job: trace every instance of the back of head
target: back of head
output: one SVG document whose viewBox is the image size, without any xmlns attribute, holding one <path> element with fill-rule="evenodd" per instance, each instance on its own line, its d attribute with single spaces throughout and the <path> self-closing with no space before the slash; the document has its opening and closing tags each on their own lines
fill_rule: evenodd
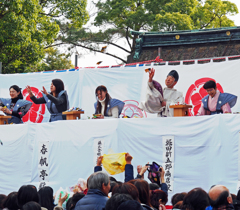
<svg viewBox="0 0 240 210">
<path fill-rule="evenodd" d="M 78 201 L 82 199 L 85 195 L 84 193 L 76 193 L 72 196 L 71 201 L 71 205 L 69 209 L 66 210 L 70 210 L 74 209 Z"/>
<path fill-rule="evenodd" d="M 184 209 L 193 210 L 205 210 L 206 207 L 210 205 L 209 200 L 208 194 L 202 189 L 200 188 L 196 188 L 187 193 L 188 194 L 184 197 L 183 201 L 183 205 Z"/>
<path fill-rule="evenodd" d="M 17 198 L 17 192 L 11 192 L 4 201 L 3 206 L 3 207 L 8 209 L 11 210 L 16 210 L 18 209 Z"/>
<path fill-rule="evenodd" d="M 52 82 L 56 89 L 56 95 L 57 97 L 59 93 L 63 90 L 64 90 L 64 84 L 62 80 L 60 79 L 53 79 Z"/>
<path fill-rule="evenodd" d="M 113 195 L 107 202 L 105 208 L 105 210 L 116 210 L 120 204 L 124 202 L 129 200 L 133 200 L 133 199 L 130 195 L 124 194 L 119 194 L 117 193 Z"/>
<path fill-rule="evenodd" d="M 164 206 L 166 204 L 168 200 L 168 196 L 167 195 L 164 191 L 160 190 L 153 190 L 151 194 L 150 201 L 151 201 L 151 205 L 155 208 L 158 208 L 159 206 L 159 204 L 163 204 Z"/>
<path fill-rule="evenodd" d="M 41 210 L 41 207 L 37 202 L 31 201 L 27 203 L 22 206 L 21 210 Z"/>
<path fill-rule="evenodd" d="M 118 210 L 129 210 L 127 209 L 136 210 L 143 210 L 143 209 L 140 203 L 134 200 L 128 200 L 130 201 L 126 201 L 122 203 L 121 203 L 117 209 Z"/>
<path fill-rule="evenodd" d="M 181 193 L 178 193 L 174 194 L 173 198 L 172 196 L 171 202 L 173 206 L 180 201 L 183 201 L 184 197 L 188 194 L 184 192 Z"/>
<path fill-rule="evenodd" d="M 206 82 L 203 86 L 204 89 L 210 89 L 211 88 L 216 89 L 216 82 L 212 80 L 210 80 Z"/>
<path fill-rule="evenodd" d="M 91 189 L 95 189 L 102 190 L 102 185 L 103 183 L 106 187 L 108 185 L 109 181 L 109 176 L 104 172 L 101 171 L 94 173 L 92 175 L 91 174 L 87 181 L 87 185 L 89 190 Z"/>
<path fill-rule="evenodd" d="M 156 190 L 160 188 L 160 186 L 156 183 L 149 183 L 149 186 L 150 190 Z"/>
<path fill-rule="evenodd" d="M 25 204 L 28 202 L 33 201 L 37 202 L 38 204 L 39 200 L 38 193 L 36 187 L 32 185 L 24 185 L 19 189 L 17 197 L 18 203 L 19 208 L 20 208 Z"/>
<path fill-rule="evenodd" d="M 148 183 L 144 180 L 136 179 L 138 180 L 135 180 L 134 184 L 137 188 L 139 193 L 139 199 L 142 204 L 147 204 L 145 205 L 151 206 L 150 199 L 149 191 L 149 187 Z"/>
<path fill-rule="evenodd" d="M 178 201 L 173 207 L 173 209 L 183 209 L 183 205 L 182 207 L 183 201 Z"/>
<path fill-rule="evenodd" d="M 115 193 L 122 194 L 127 194 L 131 196 L 134 200 L 139 201 L 139 194 L 138 190 L 135 185 L 134 185 L 130 183 L 122 183 L 124 184 L 119 184 L 117 185 L 113 188 L 112 195 L 117 194 Z"/>
<path fill-rule="evenodd" d="M 49 210 L 53 210 L 54 206 L 53 201 L 54 203 L 53 196 L 53 189 L 51 187 L 47 186 L 46 187 L 42 187 L 38 192 L 39 198 L 39 205 L 40 203 L 41 207 L 43 207 L 47 208 Z"/>
<path fill-rule="evenodd" d="M 219 194 L 218 198 L 214 200 L 210 198 L 210 203 L 213 208 L 217 208 L 222 205 L 226 205 L 228 204 L 228 200 L 227 199 L 229 196 L 229 192 L 227 191 L 223 191 L 223 192 Z"/>
<path fill-rule="evenodd" d="M 2 194 L 0 194 L 0 209 L 3 209 L 3 205 L 4 201 L 7 197 L 6 195 Z"/>
</svg>

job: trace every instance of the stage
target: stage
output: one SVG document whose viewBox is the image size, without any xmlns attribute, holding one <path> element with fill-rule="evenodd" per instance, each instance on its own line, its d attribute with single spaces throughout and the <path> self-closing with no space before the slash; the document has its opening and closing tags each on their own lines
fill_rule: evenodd
<svg viewBox="0 0 240 210">
<path fill-rule="evenodd" d="M 0 143 L 0 194 L 7 194 L 13 191 L 17 191 L 21 185 L 28 184 L 32 184 L 39 187 L 40 181 L 45 183 L 53 188 L 55 192 L 61 187 L 65 188 L 73 185 L 77 183 L 78 178 L 82 178 L 87 179 L 93 170 L 98 154 L 108 154 L 108 149 L 112 149 L 115 153 L 124 152 L 128 152 L 133 156 L 134 176 L 137 176 L 137 165 L 142 165 L 154 161 L 160 164 L 163 164 L 163 154 L 164 150 L 162 142 L 166 135 L 174 137 L 173 152 L 174 154 L 172 175 L 173 192 L 169 192 L 169 199 L 174 193 L 181 192 L 186 192 L 195 187 L 202 187 L 207 192 L 212 185 L 217 184 L 227 185 L 231 192 L 236 194 L 237 190 L 239 167 L 239 145 L 240 115 L 228 114 L 212 116 L 168 118 L 119 119 L 97 120 L 60 121 L 51 123 L 30 123 L 19 125 L 4 125 L 0 126 L 0 138 L 2 145 Z M 124 181 L 124 173 L 114 176 L 119 180 Z M 41 172 L 45 169 L 45 175 Z M 147 173 L 144 178 L 147 180 Z"/>
</svg>

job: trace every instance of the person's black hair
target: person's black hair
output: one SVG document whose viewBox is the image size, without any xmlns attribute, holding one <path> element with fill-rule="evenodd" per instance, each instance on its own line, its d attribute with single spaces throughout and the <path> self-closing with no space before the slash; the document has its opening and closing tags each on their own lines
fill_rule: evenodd
<svg viewBox="0 0 240 210">
<path fill-rule="evenodd" d="M 20 94 L 18 96 L 19 99 L 23 99 L 23 94 L 22 96 L 21 88 L 18 88 L 20 87 L 16 85 L 12 85 L 9 89 L 9 91 L 12 87 L 15 91 L 20 92 Z"/>
<path fill-rule="evenodd" d="M 229 193 L 226 189 L 226 191 L 223 191 L 216 200 L 212 200 L 210 197 L 210 203 L 213 208 L 216 208 L 221 205 L 226 205 L 228 204 L 228 200 L 226 199 L 229 197 Z"/>
<path fill-rule="evenodd" d="M 209 198 L 208 194 L 202 189 L 200 188 L 196 188 L 192 190 L 184 197 L 183 202 L 183 209 L 194 210 L 204 210 L 210 205 Z"/>
<path fill-rule="evenodd" d="M 56 97 L 58 97 L 58 95 L 63 89 L 64 91 L 64 84 L 62 80 L 60 79 L 53 79 L 52 82 L 56 89 L 56 93 L 55 91 Z"/>
<path fill-rule="evenodd" d="M 71 198 L 71 205 L 69 209 L 67 206 L 67 210 L 73 210 L 75 207 L 78 201 L 82 199 L 85 195 L 84 193 L 75 193 Z"/>
<path fill-rule="evenodd" d="M 179 201 L 183 201 L 184 197 L 188 194 L 184 192 L 181 193 L 178 193 L 174 194 L 171 200 L 171 202 L 173 206 L 179 202 Z"/>
<path fill-rule="evenodd" d="M 18 210 L 17 197 L 17 192 L 11 192 L 4 201 L 3 204 L 3 208 L 7 208 L 9 210 Z"/>
<path fill-rule="evenodd" d="M 124 210 L 128 209 L 135 210 L 143 210 L 143 208 L 140 203 L 134 200 L 129 200 L 127 201 L 123 201 L 125 202 L 121 203 L 117 209 L 118 210 Z"/>
<path fill-rule="evenodd" d="M 109 177 L 110 181 L 118 182 L 117 181 L 114 177 L 113 177 L 111 176 Z"/>
<path fill-rule="evenodd" d="M 118 185 L 118 183 L 114 181 L 110 181 L 110 191 L 108 192 L 112 192 L 113 188 Z"/>
<path fill-rule="evenodd" d="M 51 187 L 47 186 L 44 187 L 43 187 L 38 191 L 39 199 L 39 203 L 41 206 L 42 207 L 49 209 L 47 210 L 52 210 L 54 209 L 54 205 L 53 202 L 54 204 L 53 193 L 53 189 Z"/>
<path fill-rule="evenodd" d="M 3 205 L 4 201 L 7 197 L 6 195 L 2 194 L 0 194 L 0 209 L 3 209 Z"/>
<path fill-rule="evenodd" d="M 149 186 L 150 190 L 156 190 L 160 188 L 160 186 L 156 183 L 149 183 Z"/>
<path fill-rule="evenodd" d="M 155 190 L 151 191 L 151 195 L 150 198 L 151 204 L 154 208 L 158 208 L 160 203 L 160 199 L 161 201 L 164 205 L 168 202 L 168 196 L 164 191 L 160 190 L 156 189 L 158 190 Z"/>
<path fill-rule="evenodd" d="M 130 195 L 126 194 L 119 194 L 117 193 L 113 195 L 107 202 L 105 208 L 105 210 L 116 210 L 120 204 L 124 202 L 129 200 L 133 200 L 133 199 Z"/>
<path fill-rule="evenodd" d="M 70 197 L 67 202 L 66 205 L 66 210 L 70 210 L 72 206 L 72 197 Z"/>
<path fill-rule="evenodd" d="M 237 200 L 239 200 L 240 202 L 240 190 L 238 190 L 237 196 Z"/>
<path fill-rule="evenodd" d="M 37 202 L 31 201 L 29 202 L 28 202 L 22 206 L 21 210 L 41 210 L 41 207 Z"/>
<path fill-rule="evenodd" d="M 211 88 L 216 89 L 216 82 L 212 80 L 210 80 L 206 82 L 203 86 L 204 89 L 207 90 L 205 89 L 210 89 Z"/>
<path fill-rule="evenodd" d="M 97 94 L 99 90 L 102 94 L 102 92 L 106 92 L 105 107 L 104 112 L 104 116 L 105 116 L 108 114 L 106 113 L 108 104 L 111 98 L 109 94 L 108 93 L 107 88 L 105 86 L 101 85 L 102 86 L 99 86 L 96 88 L 95 93 L 96 97 L 98 98 L 97 95 Z M 99 101 L 100 100 L 97 100 L 97 102 L 96 113 L 94 114 L 101 114 L 102 105 L 101 104 Z"/>
<path fill-rule="evenodd" d="M 25 204 L 31 201 L 34 201 L 38 203 L 39 202 L 39 198 L 37 190 L 35 186 L 33 185 L 25 185 L 21 186 L 18 192 L 17 196 L 17 200 L 19 208 L 20 208 Z"/>
</svg>

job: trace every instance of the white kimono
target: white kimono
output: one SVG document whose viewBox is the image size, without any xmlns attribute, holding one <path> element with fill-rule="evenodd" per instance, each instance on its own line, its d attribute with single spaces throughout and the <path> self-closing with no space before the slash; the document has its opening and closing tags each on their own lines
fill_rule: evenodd
<svg viewBox="0 0 240 210">
<path fill-rule="evenodd" d="M 150 84 L 148 81 L 147 93 L 146 97 L 146 101 L 139 104 L 139 108 L 147 112 L 152 113 L 158 113 L 158 117 L 173 117 L 173 109 L 168 107 L 171 105 L 179 103 L 182 104 L 184 103 L 184 99 L 183 94 L 175 89 L 168 88 L 164 88 L 163 93 L 163 98 L 159 91 L 157 91 L 154 87 L 152 81 Z M 161 103 L 162 103 L 163 100 L 166 101 L 166 106 L 162 107 Z"/>
</svg>

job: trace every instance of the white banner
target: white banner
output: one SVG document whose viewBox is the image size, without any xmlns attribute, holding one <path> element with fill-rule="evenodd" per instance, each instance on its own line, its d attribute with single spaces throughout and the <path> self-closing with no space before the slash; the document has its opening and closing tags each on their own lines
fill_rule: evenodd
<svg viewBox="0 0 240 210">
<path fill-rule="evenodd" d="M 164 162 L 163 154 L 164 152 L 162 141 L 162 136 L 174 136 L 174 193 L 180 192 L 187 192 L 195 187 L 202 187 L 207 192 L 212 185 L 219 184 L 225 185 L 229 188 L 231 193 L 237 193 L 236 188 L 238 180 L 238 169 L 237 171 L 239 148 L 240 115 L 222 114 L 223 115 L 192 117 L 168 118 L 134 119 L 85 120 L 67 121 L 60 121 L 51 123 L 12 125 L 6 125 L 0 126 L 0 138 L 3 143 L 0 147 L 0 194 L 7 194 L 18 189 L 24 184 L 32 184 L 37 187 L 39 184 L 39 142 L 45 141 L 49 141 L 49 169 L 40 175 L 44 176 L 46 172 L 49 176 L 49 184 L 55 191 L 61 187 L 65 188 L 75 185 L 79 178 L 87 179 L 94 170 L 94 165 L 93 158 L 96 153 L 94 146 L 94 139 L 104 139 L 104 151 L 111 149 L 116 153 L 125 152 L 129 152 L 133 157 L 132 163 L 134 167 L 134 177 L 137 173 L 137 165 L 144 165 L 148 162 L 156 162 L 162 166 Z M 124 173 L 114 176 L 117 180 L 124 181 Z M 171 191 L 169 194 L 169 201 L 173 194 Z"/>
<path fill-rule="evenodd" d="M 168 187 L 169 192 L 172 192 L 173 194 L 174 186 L 173 188 L 174 182 L 174 136 L 164 136 L 162 137 L 163 155 L 163 167 L 165 171 L 165 177 L 166 183 Z"/>
<path fill-rule="evenodd" d="M 70 106 L 77 106 L 85 110 L 85 115 L 81 117 L 85 119 L 94 113 L 94 104 L 96 101 L 95 90 L 97 86 L 102 85 L 106 86 L 111 97 L 119 99 L 126 103 L 121 116 L 127 115 L 130 117 L 155 117 L 156 115 L 147 114 L 137 108 L 139 102 L 144 101 L 145 97 L 148 78 L 148 73 L 145 73 L 144 69 L 150 66 L 142 66 L 140 67 L 128 67 L 97 69 L 90 69 L 84 68 L 77 71 L 64 71 L 46 72 L 22 74 L 0 75 L 0 97 L 6 98 L 9 97 L 9 87 L 14 84 L 23 88 L 23 94 L 26 99 L 30 100 L 25 87 L 29 85 L 34 88 L 34 93 L 40 98 L 43 85 L 49 91 L 52 79 L 58 78 L 63 80 L 66 89 L 69 96 Z M 207 93 L 202 87 L 205 82 L 211 79 L 215 80 L 220 91 L 234 94 L 240 96 L 239 70 L 240 60 L 230 61 L 203 64 L 181 65 L 174 66 L 170 65 L 157 66 L 153 66 L 156 70 L 154 79 L 158 81 L 165 87 L 165 79 L 168 73 L 173 69 L 177 70 L 179 74 L 179 80 L 175 88 L 183 93 L 186 104 L 192 104 L 193 108 L 190 115 L 196 114 L 201 104 L 201 100 Z M 34 104 L 23 120 L 35 122 L 45 122 L 49 121 L 49 112 L 44 105 L 38 105 Z M 240 111 L 240 100 L 231 111 L 236 112 Z"/>
</svg>

